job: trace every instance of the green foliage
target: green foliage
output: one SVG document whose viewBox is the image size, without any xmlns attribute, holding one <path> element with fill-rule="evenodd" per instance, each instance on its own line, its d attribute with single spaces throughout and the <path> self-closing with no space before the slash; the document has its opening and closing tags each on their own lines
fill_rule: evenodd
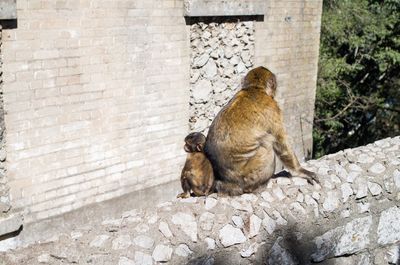
<svg viewBox="0 0 400 265">
<path fill-rule="evenodd" d="M 379 139 L 400 134 L 400 0 L 377 1 L 371 0 L 326 0 L 324 4 L 322 19 L 320 54 L 315 116 L 314 121 L 314 158 L 340 150 L 366 144 Z"/>
</svg>

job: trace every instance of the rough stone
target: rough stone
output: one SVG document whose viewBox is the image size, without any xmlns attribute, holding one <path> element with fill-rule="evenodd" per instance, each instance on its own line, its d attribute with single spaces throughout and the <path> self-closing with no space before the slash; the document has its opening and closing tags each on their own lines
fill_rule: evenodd
<svg viewBox="0 0 400 265">
<path fill-rule="evenodd" d="M 206 239 L 205 237 L 205 241 L 207 245 L 207 249 L 211 250 L 215 249 L 215 240 L 211 238 L 207 237 Z"/>
<path fill-rule="evenodd" d="M 236 227 L 241 228 L 243 228 L 244 224 L 244 222 L 242 218 L 242 217 L 234 215 L 233 217 L 232 215 L 232 220 Z"/>
<path fill-rule="evenodd" d="M 266 231 L 270 234 L 271 234 L 275 231 L 276 227 L 277 224 L 276 224 L 275 220 L 274 220 L 270 217 L 267 215 L 265 215 L 265 218 L 264 218 L 262 223 Z"/>
<path fill-rule="evenodd" d="M 46 253 L 41 254 L 39 257 L 38 255 L 37 261 L 40 263 L 48 263 L 50 262 L 50 258 L 51 258 L 50 254 Z"/>
<path fill-rule="evenodd" d="M 275 200 L 273 196 L 267 191 L 265 191 L 261 193 L 261 197 L 266 201 L 269 202 L 273 202 Z"/>
<path fill-rule="evenodd" d="M 131 244 L 131 239 L 129 235 L 121 235 L 112 241 L 112 249 L 115 250 L 125 249 L 128 248 Z"/>
<path fill-rule="evenodd" d="M 161 244 L 160 244 L 156 246 L 152 254 L 153 259 L 157 262 L 167 262 L 171 259 L 172 255 L 173 249 L 168 246 Z"/>
<path fill-rule="evenodd" d="M 226 224 L 219 232 L 219 238 L 221 242 L 221 243 L 224 247 L 228 247 L 233 245 L 242 243 L 246 241 L 246 238 L 243 233 L 240 229 L 236 228 L 229 224 Z"/>
<path fill-rule="evenodd" d="M 152 256 L 149 255 L 140 251 L 136 251 L 135 254 L 134 260 L 135 260 L 136 265 L 152 265 L 153 263 L 153 261 Z"/>
<path fill-rule="evenodd" d="M 372 195 L 375 196 L 380 195 L 382 192 L 382 188 L 379 184 L 372 182 L 368 182 L 368 188 Z"/>
<path fill-rule="evenodd" d="M 214 60 L 208 60 L 207 64 L 203 67 L 204 71 L 204 75 L 208 80 L 212 80 L 217 74 L 217 66 Z"/>
<path fill-rule="evenodd" d="M 195 102 L 205 102 L 209 100 L 209 96 L 212 90 L 212 86 L 210 82 L 211 81 L 206 80 L 202 79 L 204 80 L 200 80 L 193 88 L 192 94 Z"/>
<path fill-rule="evenodd" d="M 253 215 L 250 216 L 249 225 L 250 226 L 249 233 L 249 238 L 251 238 L 259 234 L 260 226 L 261 228 L 262 221 L 259 217 L 253 214 Z"/>
<path fill-rule="evenodd" d="M 126 257 L 120 257 L 118 264 L 119 265 L 136 265 L 135 261 L 132 260 Z"/>
<path fill-rule="evenodd" d="M 209 210 L 215 207 L 218 203 L 218 201 L 216 199 L 209 197 L 207 199 L 206 197 L 205 204 L 205 209 L 208 210 Z"/>
<path fill-rule="evenodd" d="M 252 243 L 247 249 L 242 249 L 240 253 L 240 254 L 243 258 L 247 258 L 251 257 L 254 253 L 256 253 L 259 246 L 260 245 L 256 242 Z"/>
<path fill-rule="evenodd" d="M 379 174 L 383 173 L 386 169 L 381 163 L 377 163 L 375 164 L 371 167 L 370 167 L 368 171 L 375 174 Z"/>
<path fill-rule="evenodd" d="M 277 187 L 273 189 L 273 193 L 280 201 L 286 198 L 286 197 L 281 188 L 279 187 Z"/>
<path fill-rule="evenodd" d="M 134 244 L 143 248 L 148 249 L 152 248 L 154 244 L 154 240 L 150 237 L 143 235 L 139 235 L 133 239 Z"/>
<path fill-rule="evenodd" d="M 180 244 L 175 250 L 175 254 L 176 254 L 181 257 L 186 257 L 192 254 L 193 253 L 190 249 L 186 244 Z"/>
<path fill-rule="evenodd" d="M 400 171 L 399 169 L 395 169 L 393 173 L 394 182 L 396 187 L 396 188 L 400 190 Z"/>
<path fill-rule="evenodd" d="M 199 219 L 200 226 L 203 230 L 208 231 L 212 230 L 214 223 L 214 221 L 215 215 L 209 212 L 206 212 L 202 214 Z"/>
<path fill-rule="evenodd" d="M 165 222 L 160 222 L 159 227 L 159 231 L 167 238 L 172 237 L 173 235 L 169 228 L 168 224 Z"/>
<path fill-rule="evenodd" d="M 324 210 L 329 211 L 327 212 L 332 212 L 338 208 L 340 204 L 337 193 L 333 191 L 329 191 L 327 194 L 323 203 L 323 206 Z"/>
<path fill-rule="evenodd" d="M 206 53 L 205 53 L 200 56 L 195 58 L 193 63 L 192 67 L 197 68 L 203 67 L 208 61 L 210 57 L 210 55 Z"/>
<path fill-rule="evenodd" d="M 281 247 L 279 243 L 282 239 L 282 237 L 279 237 L 274 244 L 269 253 L 268 260 L 268 264 L 292 265 L 294 265 L 298 264 L 298 263 L 290 253 L 285 248 Z"/>
<path fill-rule="evenodd" d="M 195 218 L 190 214 L 180 212 L 175 214 L 172 217 L 172 222 L 176 225 L 180 225 L 180 227 L 185 234 L 189 236 L 192 241 L 195 242 L 197 241 L 197 223 L 195 222 Z"/>
<path fill-rule="evenodd" d="M 89 245 L 92 247 L 102 247 L 105 243 L 110 237 L 111 236 L 105 235 L 99 235 L 97 236 L 91 241 Z"/>
<path fill-rule="evenodd" d="M 379 221 L 377 233 L 378 233 L 378 243 L 382 245 L 386 245 L 389 244 L 394 243 L 400 240 L 400 209 L 397 207 L 392 207 L 382 212 Z"/>
<path fill-rule="evenodd" d="M 341 185 L 342 196 L 343 202 L 347 202 L 348 198 L 352 195 L 353 195 L 353 189 L 352 189 L 350 184 L 349 183 L 345 183 Z"/>
</svg>

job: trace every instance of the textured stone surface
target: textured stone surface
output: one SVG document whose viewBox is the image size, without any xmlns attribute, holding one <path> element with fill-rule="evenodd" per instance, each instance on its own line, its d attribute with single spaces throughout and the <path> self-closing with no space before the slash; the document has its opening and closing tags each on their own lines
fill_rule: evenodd
<svg viewBox="0 0 400 265">
<path fill-rule="evenodd" d="M 224 247 L 228 247 L 233 245 L 242 243 L 246 241 L 246 238 L 241 230 L 237 228 L 235 228 L 231 225 L 227 224 L 229 225 L 224 226 L 219 232 L 219 238 L 221 242 L 221 243 Z"/>
<path fill-rule="evenodd" d="M 119 214 L 80 225 L 75 222 L 71 230 L 46 239 L 45 244 L 36 244 L 26 248 L 0 253 L 0 260 L 5 260 L 6 265 L 27 264 L 46 264 L 39 262 L 39 257 L 49 264 L 56 264 L 61 259 L 64 263 L 87 264 L 117 264 L 124 262 L 139 264 L 154 264 L 158 262 L 168 262 L 172 264 L 246 264 L 262 264 L 269 261 L 273 264 L 309 264 L 310 260 L 324 264 L 347 264 L 366 265 L 395 263 L 400 236 L 399 190 L 395 183 L 398 151 L 395 147 L 400 146 L 400 137 L 380 141 L 381 148 L 374 144 L 344 151 L 304 164 L 304 168 L 320 171 L 321 185 L 295 185 L 297 181 L 290 179 L 293 183 L 273 179 L 265 186 L 253 193 L 232 197 L 213 194 L 207 197 L 194 197 L 187 199 L 175 199 L 149 208 L 123 211 Z M 375 158 L 372 163 L 357 163 L 361 169 L 349 182 L 347 172 L 350 161 L 358 161 L 357 156 L 364 153 Z M 18 237 L 0 241 L 0 251 L 18 243 Z M 385 166 L 385 170 L 379 174 L 369 172 L 373 162 Z M 285 197 L 281 200 L 277 199 L 280 189 Z"/>
<path fill-rule="evenodd" d="M 382 212 L 379 220 L 378 231 L 378 243 L 382 245 L 393 243 L 400 241 L 400 208 L 398 207 L 394 207 Z"/>
</svg>

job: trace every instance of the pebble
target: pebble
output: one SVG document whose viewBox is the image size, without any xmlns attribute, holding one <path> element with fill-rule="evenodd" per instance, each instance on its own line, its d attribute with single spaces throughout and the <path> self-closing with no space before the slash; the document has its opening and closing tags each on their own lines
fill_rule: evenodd
<svg viewBox="0 0 400 265">
<path fill-rule="evenodd" d="M 156 246 L 152 254 L 153 259 L 157 262 L 167 262 L 171 259 L 172 255 L 173 249 L 168 246 L 161 244 L 160 244 Z"/>
<path fill-rule="evenodd" d="M 119 250 L 128 248 L 131 244 L 131 239 L 129 235 L 121 235 L 112 241 L 112 249 L 115 250 Z"/>
<path fill-rule="evenodd" d="M 167 238 L 172 237 L 173 235 L 169 228 L 168 224 L 165 222 L 160 222 L 159 227 L 159 231 Z"/>
<path fill-rule="evenodd" d="M 207 245 L 207 249 L 210 250 L 216 249 L 215 248 L 215 240 L 211 238 L 207 237 L 206 239 L 205 237 L 205 241 Z"/>
<path fill-rule="evenodd" d="M 243 243 L 247 240 L 243 233 L 240 229 L 236 228 L 229 224 L 226 224 L 219 232 L 219 238 L 221 242 L 221 243 L 224 247 L 228 247 L 237 244 Z"/>
<path fill-rule="evenodd" d="M 379 184 L 372 182 L 368 182 L 368 188 L 372 195 L 375 196 L 376 196 L 382 193 L 382 188 Z"/>
<path fill-rule="evenodd" d="M 176 254 L 181 257 L 186 257 L 193 253 L 190 249 L 186 244 L 180 244 L 175 250 L 175 254 Z"/>
<path fill-rule="evenodd" d="M 249 238 L 251 238 L 259 234 L 260 226 L 261 228 L 262 221 L 258 216 L 253 214 L 253 215 L 250 216 L 249 225 L 250 226 L 249 233 Z"/>
<path fill-rule="evenodd" d="M 143 248 L 148 249 L 152 248 L 154 244 L 154 240 L 150 237 L 143 235 L 139 235 L 133 239 L 134 244 Z"/>
<path fill-rule="evenodd" d="M 152 265 L 153 263 L 153 257 L 148 254 L 144 253 L 140 251 L 136 251 L 135 253 L 135 257 L 134 257 L 136 265 Z"/>
</svg>

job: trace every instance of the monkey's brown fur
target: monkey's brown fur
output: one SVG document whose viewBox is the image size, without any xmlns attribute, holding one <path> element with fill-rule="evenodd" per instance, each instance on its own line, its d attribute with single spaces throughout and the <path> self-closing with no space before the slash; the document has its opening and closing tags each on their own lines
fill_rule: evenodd
<svg viewBox="0 0 400 265">
<path fill-rule="evenodd" d="M 210 127 L 205 146 L 205 153 L 212 163 L 216 180 L 215 188 L 220 194 L 239 195 L 243 193 L 251 192 L 268 181 L 273 176 L 275 169 L 275 153 L 285 166 L 296 175 L 301 176 L 311 183 L 318 180 L 315 174 L 301 167 L 298 160 L 287 141 L 287 136 L 283 124 L 281 111 L 274 99 L 276 88 L 276 79 L 274 74 L 264 67 L 259 67 L 250 71 L 246 76 L 243 83 L 243 89 L 238 92 L 218 114 Z"/>
<path fill-rule="evenodd" d="M 179 198 L 186 198 L 190 197 L 190 191 L 192 191 L 195 196 L 203 196 L 207 195 L 213 191 L 214 177 L 213 169 L 211 163 L 207 158 L 204 152 L 204 147 L 206 139 L 202 133 L 196 132 L 188 135 L 185 139 L 185 143 L 184 150 L 188 153 L 186 161 L 183 169 L 181 175 L 181 185 L 184 192 L 176 196 Z"/>
</svg>

